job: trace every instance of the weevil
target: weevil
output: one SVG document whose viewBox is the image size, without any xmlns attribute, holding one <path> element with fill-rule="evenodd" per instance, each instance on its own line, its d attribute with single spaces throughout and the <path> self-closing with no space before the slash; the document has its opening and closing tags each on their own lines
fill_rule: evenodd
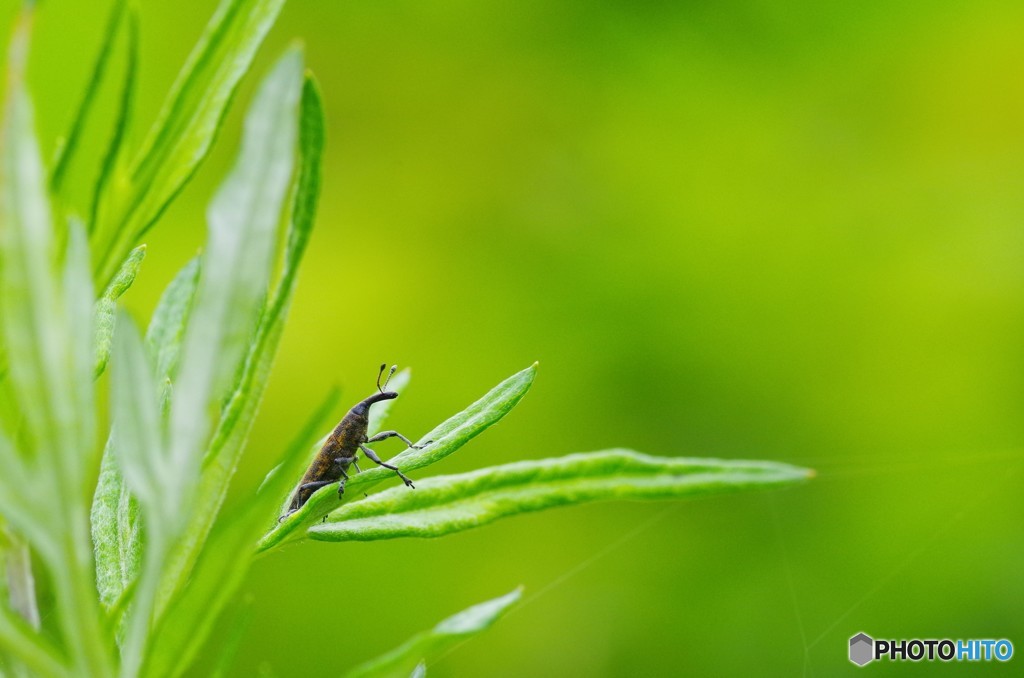
<svg viewBox="0 0 1024 678">
<path fill-rule="evenodd" d="M 383 431 L 371 437 L 367 435 L 370 407 L 376 403 L 397 398 L 398 392 L 385 390 L 397 367 L 393 365 L 382 387 L 381 379 L 387 364 L 382 364 L 377 379 L 377 391 L 352 407 L 329 436 L 310 465 L 293 496 L 288 512 L 281 519 L 302 507 L 316 490 L 340 481 L 338 490 L 339 498 L 343 496 L 346 482 L 349 477 L 347 471 L 350 465 L 360 472 L 356 459 L 358 451 L 362 450 L 366 457 L 380 466 L 394 471 L 408 487 L 414 488 L 413 482 L 394 465 L 382 461 L 367 444 L 391 438 L 397 438 L 413 449 L 421 449 L 433 441 L 427 441 L 422 445 L 415 445 L 407 438 L 396 431 Z"/>
</svg>

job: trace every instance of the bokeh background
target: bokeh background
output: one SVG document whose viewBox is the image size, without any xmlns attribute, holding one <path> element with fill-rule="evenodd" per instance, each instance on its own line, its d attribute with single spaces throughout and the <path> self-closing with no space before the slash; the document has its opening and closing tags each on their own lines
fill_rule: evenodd
<svg viewBox="0 0 1024 678">
<path fill-rule="evenodd" d="M 663 2 L 291 0 L 246 82 L 213 155 L 148 240 L 148 259 L 125 303 L 145 320 L 170 276 L 203 244 L 203 208 L 234 157 L 242 114 L 260 74 L 294 38 L 301 38 L 326 100 L 330 134 L 321 210 L 280 354 L 233 500 L 252 489 L 328 387 L 341 383 L 348 402 L 368 394 L 381 361 L 413 366 L 414 380 L 389 422 L 414 438 L 536 359 L 542 368 L 532 391 L 504 422 L 431 471 L 445 474 L 513 460 L 624 446 L 655 454 L 777 459 L 815 467 L 818 479 L 791 490 L 670 503 L 607 503 L 525 516 L 446 538 L 354 544 L 303 543 L 257 562 L 246 587 L 252 618 L 236 674 L 331 675 L 396 645 L 451 613 L 524 584 L 528 603 L 430 668 L 436 676 L 835 675 L 848 671 L 847 638 L 862 630 L 876 637 L 1008 637 L 1024 652 L 1024 521 L 1020 520 L 1024 457 L 1024 79 L 1024 5 L 1017 2 Z M 49 148 L 68 121 L 105 28 L 107 2 L 48 0 L 42 5 L 31 69 L 42 137 Z M 150 120 L 215 4 L 142 1 L 141 119 Z M 874 673 L 923 674 L 938 666 L 881 665 Z"/>
</svg>

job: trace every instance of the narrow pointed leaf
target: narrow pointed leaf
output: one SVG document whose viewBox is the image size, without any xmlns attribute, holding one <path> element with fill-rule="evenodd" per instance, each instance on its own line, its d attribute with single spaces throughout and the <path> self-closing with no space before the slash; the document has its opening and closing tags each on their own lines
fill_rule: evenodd
<svg viewBox="0 0 1024 678">
<path fill-rule="evenodd" d="M 94 545 L 97 585 L 102 603 L 112 610 L 116 604 L 124 605 L 126 592 L 138 575 L 141 564 L 141 528 L 139 503 L 125 483 L 116 458 L 114 437 L 110 435 L 105 449 L 91 511 L 92 536 Z M 199 275 L 199 260 L 197 256 L 189 261 L 166 288 L 155 310 L 146 334 L 146 344 L 150 355 L 154 357 L 156 384 L 165 384 L 177 361 L 188 315 L 194 297 Z M 115 304 L 111 304 L 110 329 L 114 324 L 113 313 Z"/>
<path fill-rule="evenodd" d="M 182 347 L 182 359 L 171 409 L 171 455 L 174 464 L 190 479 L 197 472 L 198 452 L 210 427 L 206 414 L 208 406 L 222 395 L 226 380 L 234 377 L 270 276 L 271 258 L 278 224 L 290 180 L 294 154 L 295 122 L 302 80 L 302 57 L 297 51 L 290 51 L 280 60 L 262 86 L 246 119 L 246 128 L 238 161 L 214 198 L 208 212 L 209 236 L 199 288 Z"/>
<path fill-rule="evenodd" d="M 536 376 L 537 363 L 509 377 L 467 408 L 444 422 L 422 438 L 421 442 L 428 440 L 435 441 L 421 450 L 408 449 L 390 461 L 406 472 L 427 466 L 447 456 L 500 420 L 519 402 L 529 389 Z M 339 499 L 336 485 L 325 487 L 313 494 L 304 506 L 277 525 L 260 541 L 259 550 L 265 551 L 287 540 L 298 539 L 306 535 L 306 528 L 316 523 L 351 497 L 359 497 L 373 486 L 393 476 L 393 471 L 379 467 L 365 470 L 348 481 L 343 499 Z"/>
<path fill-rule="evenodd" d="M 238 164 L 210 208 L 211 243 L 204 261 L 212 262 L 204 270 L 184 347 L 182 368 L 175 389 L 171 413 L 177 458 L 187 465 L 198 464 L 199 446 L 205 444 L 205 403 L 221 399 L 226 378 L 237 377 L 213 437 L 203 454 L 202 472 L 193 503 L 192 520 L 170 556 L 161 601 L 165 601 L 184 581 L 217 515 L 265 389 L 291 297 L 297 266 L 312 224 L 312 210 L 301 223 L 293 223 L 288 244 L 298 241 L 302 247 L 288 247 L 285 270 L 268 308 L 258 306 L 266 298 L 274 245 L 296 155 L 300 113 L 305 107 L 302 56 L 296 49 L 286 53 L 265 79 L 247 117 L 246 134 Z M 303 191 L 304 172 L 300 172 L 294 202 L 316 200 Z M 259 321 L 252 340 L 253 323 L 258 315 Z"/>
<path fill-rule="evenodd" d="M 483 397 L 465 410 L 436 427 L 420 439 L 420 443 L 430 440 L 434 442 L 421 449 L 408 448 L 391 460 L 403 469 L 415 470 L 432 464 L 449 455 L 491 426 L 497 423 L 516 406 L 532 385 L 539 365 L 535 364 L 511 376 L 496 386 Z M 387 470 L 380 468 L 373 470 L 378 473 Z"/>
<path fill-rule="evenodd" d="M 45 172 L 34 130 L 33 108 L 23 82 L 32 9 L 26 6 L 10 46 L 4 116 L 0 140 L 0 260 L 4 261 L 0 278 L 0 315 L 8 350 L 12 399 L 24 419 L 24 434 L 18 437 L 20 456 L 29 464 L 23 471 L 29 486 L 24 488 L 38 496 L 60 497 L 37 523 L 42 532 L 19 531 L 37 550 L 53 574 L 53 592 L 64 613 L 59 618 L 63 643 L 77 673 L 109 675 L 112 665 L 93 585 L 87 520 L 83 510 L 87 477 L 92 471 L 95 410 L 92 406 L 92 303 L 90 276 L 81 274 L 88 252 L 78 236 L 71 235 L 63 276 L 55 259 L 53 225 Z"/>
<path fill-rule="evenodd" d="M 787 485 L 808 479 L 813 471 L 776 462 L 657 457 L 620 449 L 502 465 L 453 476 L 438 476 L 418 481 L 416 492 L 401 492 L 399 487 L 344 506 L 332 513 L 328 523 L 309 528 L 311 538 L 328 541 L 371 540 L 401 537 L 437 537 L 472 528 L 521 513 L 600 500 L 623 499 L 674 499 Z"/>
<path fill-rule="evenodd" d="M 130 316 L 121 311 L 116 336 L 112 387 L 113 439 L 117 462 L 131 491 L 140 499 L 148 519 L 152 521 L 166 521 L 176 507 L 167 495 L 168 489 L 165 480 L 168 474 L 174 472 L 168 466 L 163 440 L 158 387 L 143 342 Z"/>
<path fill-rule="evenodd" d="M 59 142 L 50 179 L 51 192 L 58 195 L 62 193 L 67 169 L 75 155 L 86 124 L 104 76 L 118 33 L 118 28 L 125 16 L 127 4 L 126 0 L 115 0 L 107 26 L 105 36 L 84 93 L 78 108 L 74 111 L 69 132 Z"/>
<path fill-rule="evenodd" d="M 112 382 L 112 406 L 113 420 L 112 443 L 118 465 L 132 494 L 138 498 L 146 528 L 146 541 L 137 583 L 129 582 L 135 589 L 134 599 L 129 611 L 121 647 L 121 670 L 123 675 L 132 676 L 137 674 L 151 640 L 150 634 L 152 614 L 155 603 L 164 557 L 180 524 L 180 497 L 174 480 L 177 469 L 172 468 L 164 440 L 159 391 L 143 341 L 130 317 L 121 311 L 115 336 Z"/>
<path fill-rule="evenodd" d="M 97 584 L 101 602 L 109 609 L 118 601 L 137 576 L 141 560 L 141 542 L 139 530 L 140 512 L 138 502 L 129 490 L 118 467 L 114 447 L 114 438 L 110 437 L 104 453 L 91 511 L 91 521 Z"/>
<path fill-rule="evenodd" d="M 200 275 L 200 258 L 197 256 L 190 260 L 179 272 L 165 290 L 151 319 L 146 335 L 146 342 L 155 360 L 157 377 L 162 380 L 172 376 L 177 365 L 188 317 L 193 304 Z"/>
<path fill-rule="evenodd" d="M 128 182 L 125 142 L 132 125 L 133 103 L 136 89 L 138 54 L 138 17 L 135 8 L 131 7 L 128 11 L 127 22 L 127 50 L 123 81 L 117 114 L 111 137 L 104 154 L 99 174 L 94 186 L 90 211 L 89 229 L 91 233 L 97 229 L 104 197 L 108 191 L 116 190 Z"/>
<path fill-rule="evenodd" d="M 112 281 L 95 304 L 93 325 L 95 336 L 94 376 L 99 376 L 105 369 L 110 354 L 113 338 L 117 301 L 134 282 L 146 253 L 146 245 L 141 245 L 131 251 Z"/>
<path fill-rule="evenodd" d="M 285 0 L 222 0 L 181 72 L 131 169 L 130 174 L 115 194 L 108 196 L 100 208 L 101 220 L 97 230 L 97 241 L 103 244 L 96 277 L 103 282 L 113 274 L 113 266 L 154 222 L 191 177 L 206 157 L 222 125 L 225 114 L 242 78 L 248 71 L 258 48 L 279 14 Z"/>
<path fill-rule="evenodd" d="M 20 80 L 20 74 L 12 74 L 12 90 L 7 93 L 4 129 L 2 135 L 3 149 L 0 204 L 2 208 L 0 239 L 2 246 L 2 290 L 0 301 L 13 390 L 34 447 L 57 450 L 61 431 L 67 432 L 73 418 L 66 342 L 67 334 L 54 273 L 53 230 L 50 204 L 46 191 L 45 174 L 34 132 L 32 106 Z M 11 60 L 24 59 L 23 55 L 12 53 Z"/>
<path fill-rule="evenodd" d="M 94 316 L 94 296 L 90 272 L 90 261 L 87 238 L 82 223 L 72 219 L 68 236 L 63 275 L 63 300 L 65 320 L 64 327 L 68 328 L 67 347 L 69 358 L 68 368 L 72 391 L 71 396 L 73 410 L 76 414 L 74 435 L 78 443 L 77 448 L 71 450 L 63 462 L 69 466 L 68 471 L 76 482 L 92 473 L 98 460 L 95 447 L 95 417 L 93 376 L 95 371 Z M 76 502 L 86 498 L 81 489 L 76 494 Z"/>
<path fill-rule="evenodd" d="M 522 588 L 517 588 L 506 595 L 475 605 L 440 622 L 433 629 L 419 633 L 399 647 L 384 655 L 359 666 L 347 674 L 347 678 L 407 678 L 422 663 L 430 662 L 455 645 L 489 628 L 521 598 Z"/>
</svg>

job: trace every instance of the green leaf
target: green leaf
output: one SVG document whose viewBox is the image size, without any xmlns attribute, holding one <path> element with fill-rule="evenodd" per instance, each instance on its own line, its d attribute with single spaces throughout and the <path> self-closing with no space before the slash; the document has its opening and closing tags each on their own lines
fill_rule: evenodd
<svg viewBox="0 0 1024 678">
<path fill-rule="evenodd" d="M 58 496 L 51 510 L 17 530 L 36 549 L 50 572 L 57 604 L 65 612 L 59 616 L 64 642 L 76 672 L 107 676 L 112 669 L 89 565 L 91 548 L 85 511 L 86 478 L 93 472 L 94 444 L 92 296 L 88 265 L 88 251 L 79 228 L 71 230 L 63 275 L 57 266 L 47 180 L 34 130 L 32 103 L 23 85 L 31 11 L 25 9 L 10 47 L 7 97 L 0 144 L 0 221 L 4 226 L 0 235 L 0 301 L 10 369 L 11 393 L 24 422 L 18 454 L 3 454 L 19 467 L 25 486 L 20 490 L 39 497 Z M 4 474 L 14 473 L 13 468 L 4 468 Z"/>
<path fill-rule="evenodd" d="M 106 36 L 102 44 L 80 104 L 74 112 L 69 131 L 59 142 L 54 161 L 54 166 L 50 176 L 50 190 L 57 195 L 61 195 L 64 187 L 64 178 L 78 147 L 78 142 L 81 137 L 101 84 L 115 43 L 119 27 L 125 15 L 127 4 L 124 0 L 116 0 L 112 9 L 104 35 Z"/>
<path fill-rule="evenodd" d="M 170 523 L 180 508 L 171 494 L 166 478 L 175 472 L 170 466 L 162 434 L 159 391 L 145 347 L 133 321 L 125 312 L 121 310 L 115 340 L 115 350 L 112 382 L 113 446 L 118 464 L 132 493 L 139 498 L 148 522 Z"/>
<path fill-rule="evenodd" d="M 130 493 L 117 464 L 114 439 L 111 435 L 104 452 L 90 516 L 91 522 L 97 585 L 101 602 L 108 608 L 113 608 L 137 576 L 141 562 L 141 536 L 139 531 L 140 511 L 137 499 Z"/>
<path fill-rule="evenodd" d="M 294 157 L 295 124 L 303 74 L 301 54 L 293 49 L 280 60 L 261 87 L 247 117 L 239 159 L 212 201 L 208 214 L 209 230 L 208 245 L 203 257 L 203 272 L 182 347 L 182 357 L 170 413 L 171 455 L 181 481 L 180 489 L 183 493 L 198 474 L 199 453 L 210 427 L 206 409 L 222 395 L 227 380 L 235 376 L 269 280 L 276 231 L 289 183 Z"/>
<path fill-rule="evenodd" d="M 34 131 L 32 105 L 20 81 L 21 73 L 16 69 L 11 75 L 13 82 L 7 97 L 3 135 L 1 223 L 5 225 L 0 233 L 2 252 L 2 316 L 13 389 L 34 449 L 59 450 L 59 435 L 73 427 L 69 356 L 66 350 L 67 331 L 56 281 L 52 218 L 44 172 Z M 12 69 L 22 68 L 20 49 L 27 50 L 27 43 L 19 49 L 16 35 L 10 59 Z"/>
<path fill-rule="evenodd" d="M 228 484 L 239 462 L 249 430 L 263 395 L 297 281 L 297 273 L 314 225 L 315 208 L 319 193 L 324 124 L 320 97 L 314 82 L 308 76 L 304 82 L 299 120 L 299 170 L 293 193 L 292 212 L 283 270 L 269 305 L 261 315 L 260 323 L 240 378 L 226 406 L 205 458 L 194 521 L 176 550 L 171 570 L 176 577 L 167 583 L 168 593 L 181 586 L 191 567 L 224 499 Z"/>
<path fill-rule="evenodd" d="M 95 347 L 94 342 L 94 296 L 90 272 L 90 263 L 87 236 L 80 222 L 72 220 L 69 228 L 66 253 L 64 258 L 63 285 L 64 327 L 70 332 L 66 339 L 69 355 L 69 377 L 72 390 L 71 397 L 73 410 L 76 414 L 74 434 L 78 444 L 66 452 L 64 463 L 69 465 L 69 481 L 77 483 L 93 473 L 98 460 L 95 447 L 96 428 L 94 398 Z M 82 486 L 75 486 L 75 498 L 84 504 L 87 495 Z"/>
<path fill-rule="evenodd" d="M 233 515 L 219 522 L 202 551 L 202 556 L 189 580 L 189 585 L 173 598 L 156 634 L 157 638 L 152 657 L 146 668 L 153 675 L 178 674 L 188 666 L 205 641 L 214 624 L 243 581 L 253 557 L 253 545 L 268 523 L 275 520 L 273 500 L 286 489 L 293 476 L 301 471 L 306 461 L 305 453 L 337 403 L 339 394 L 335 388 L 326 396 L 284 452 L 279 465 L 282 472 L 271 477 L 259 490 L 256 496 Z"/>
<path fill-rule="evenodd" d="M 454 646 L 490 627 L 516 603 L 521 599 L 522 588 L 517 588 L 506 595 L 475 605 L 440 622 L 433 629 L 416 634 L 401 646 L 382 656 L 357 667 L 347 674 L 347 678 L 404 678 L 416 671 L 419 664 L 432 661 Z"/>
<path fill-rule="evenodd" d="M 170 557 L 159 610 L 185 580 L 218 513 L 263 394 L 283 328 L 299 262 L 312 225 L 314 193 L 310 194 L 308 184 L 318 185 L 319 162 L 307 166 L 305 145 L 300 169 L 314 172 L 316 179 L 300 170 L 292 208 L 304 221 L 292 223 L 284 272 L 269 307 L 257 313 L 257 305 L 265 295 L 272 265 L 272 252 L 284 199 L 290 185 L 301 118 L 305 120 L 307 111 L 301 52 L 292 49 L 284 55 L 264 81 L 248 115 L 240 160 L 210 210 L 211 245 L 208 251 L 212 265 L 204 268 L 196 303 L 209 305 L 200 320 L 198 305 L 186 336 L 185 361 L 191 346 L 197 357 L 195 363 L 183 363 L 171 412 L 173 433 L 205 411 L 201 398 L 218 398 L 223 389 L 219 383 L 230 377 L 238 378 L 204 457 L 190 523 Z M 179 445 L 200 445 L 204 436 L 194 435 Z M 323 135 L 302 142 L 314 145 L 317 159 Z M 244 348 L 248 348 L 241 371 L 235 366 Z M 252 320 L 258 315 L 260 320 L 252 338 Z"/>
<path fill-rule="evenodd" d="M 536 363 L 506 379 L 469 407 L 447 420 L 421 439 L 434 442 L 420 450 L 408 449 L 390 460 L 405 472 L 424 467 L 444 458 L 499 421 L 522 399 L 533 383 L 537 368 Z M 366 470 L 348 480 L 344 497 L 339 499 L 336 485 L 327 486 L 314 493 L 303 507 L 286 518 L 263 537 L 259 544 L 259 551 L 265 551 L 286 541 L 306 537 L 306 529 L 352 497 L 359 497 L 373 486 L 393 476 L 393 471 L 378 467 Z M 403 487 L 406 491 L 417 492 Z"/>
<path fill-rule="evenodd" d="M 95 303 L 93 324 L 95 336 L 94 340 L 95 352 L 93 374 L 98 377 L 105 369 L 110 353 L 113 337 L 115 320 L 116 302 L 134 282 L 146 253 L 146 245 L 141 245 L 132 250 L 113 279 L 99 299 Z"/>
<path fill-rule="evenodd" d="M 532 385 L 539 365 L 535 363 L 529 367 L 511 376 L 496 386 L 484 396 L 457 415 L 447 420 L 422 437 L 419 442 L 434 441 L 422 449 L 408 448 L 390 461 L 404 469 L 413 470 L 433 464 L 454 452 L 485 430 L 499 421 L 516 406 Z M 367 475 L 375 474 L 387 477 L 388 473 L 383 467 L 368 471 Z M 354 483 L 353 489 L 360 484 Z"/>
<path fill-rule="evenodd" d="M 140 519 L 138 502 L 125 483 L 116 459 L 114 438 L 110 435 L 105 449 L 91 511 L 92 534 L 94 547 L 97 584 L 101 600 L 108 608 L 124 607 L 126 593 L 138 574 L 141 563 L 141 548 Z M 146 336 L 146 343 L 149 355 L 154 357 L 156 384 L 164 385 L 176 365 L 187 319 L 199 278 L 199 258 L 195 257 L 184 266 L 164 291 L 153 314 Z M 114 304 L 111 304 L 110 329 L 114 324 Z"/>
<path fill-rule="evenodd" d="M 416 492 L 402 492 L 398 487 L 346 505 L 332 513 L 327 524 L 311 526 L 308 536 L 323 541 L 371 540 L 404 537 L 437 537 L 484 525 L 499 519 L 527 512 L 600 500 L 621 499 L 673 499 L 786 485 L 806 480 L 814 474 L 810 470 L 774 462 L 656 457 L 619 449 L 547 459 L 517 462 L 458 475 L 433 477 L 418 481 Z"/>
<path fill-rule="evenodd" d="M 242 78 L 248 71 L 258 48 L 279 14 L 285 0 L 222 0 L 183 68 L 145 142 L 127 174 L 113 182 L 118 191 L 105 195 L 99 210 L 95 243 L 101 244 L 96 278 L 105 282 L 113 273 L 113 265 L 159 217 L 169 203 L 185 185 L 206 157 L 222 125 L 225 114 Z"/>
<path fill-rule="evenodd" d="M 126 675 L 136 675 L 143 659 L 146 645 L 150 642 L 149 631 L 164 558 L 180 523 L 181 497 L 173 480 L 176 473 L 164 442 L 159 391 L 143 341 L 130 317 L 122 311 L 118 320 L 119 328 L 115 335 L 112 382 L 112 410 L 113 416 L 112 445 L 118 465 L 131 492 L 139 501 L 146 526 L 146 542 L 142 560 L 142 567 L 122 646 L 122 672 Z M 119 544 L 108 547 L 97 543 L 97 551 L 124 547 Z"/>
<path fill-rule="evenodd" d="M 135 7 L 130 7 L 128 13 L 127 50 L 124 77 L 118 111 L 111 138 L 103 157 L 99 175 L 94 186 L 89 220 L 90 234 L 97 229 L 101 204 L 113 182 L 124 182 L 127 175 L 126 165 L 125 141 L 132 125 L 133 101 L 136 91 L 138 52 L 138 17 Z M 120 184 L 112 190 L 117 190 Z"/>
<path fill-rule="evenodd" d="M 164 380 L 172 376 L 177 365 L 186 326 L 198 285 L 200 273 L 200 258 L 197 256 L 190 260 L 179 272 L 165 290 L 150 321 L 146 336 L 146 342 L 156 363 L 156 374 L 159 379 Z"/>
</svg>

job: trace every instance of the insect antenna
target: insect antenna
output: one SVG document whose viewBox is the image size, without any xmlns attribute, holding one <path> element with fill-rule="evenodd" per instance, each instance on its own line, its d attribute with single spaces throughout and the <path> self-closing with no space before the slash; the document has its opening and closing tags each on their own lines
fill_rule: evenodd
<svg viewBox="0 0 1024 678">
<path fill-rule="evenodd" d="M 386 367 L 386 363 L 381 365 L 379 375 L 378 373 L 377 384 L 378 389 L 382 394 L 386 388 L 391 377 L 393 376 L 397 369 L 397 365 L 393 365 L 391 368 L 387 378 L 385 380 L 383 388 L 380 383 L 380 379 Z"/>
</svg>

